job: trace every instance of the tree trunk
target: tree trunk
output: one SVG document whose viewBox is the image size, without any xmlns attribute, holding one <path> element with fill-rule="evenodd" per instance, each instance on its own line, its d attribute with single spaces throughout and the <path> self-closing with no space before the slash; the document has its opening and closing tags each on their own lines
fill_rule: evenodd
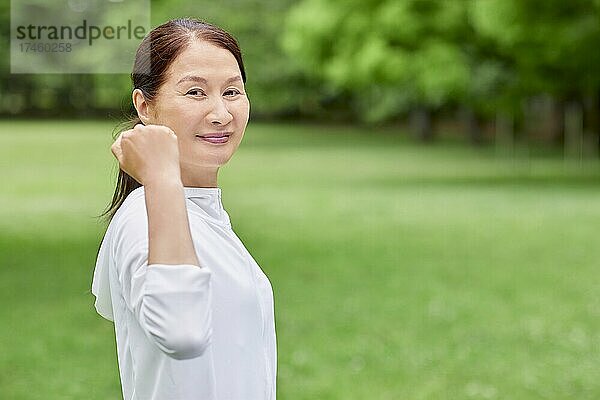
<svg viewBox="0 0 600 400">
<path fill-rule="evenodd" d="M 462 124 L 470 142 L 475 145 L 479 145 L 483 143 L 483 132 L 481 128 L 480 122 L 477 116 L 472 107 L 469 106 L 465 106 L 461 108 L 460 116 L 462 121 Z"/>
<path fill-rule="evenodd" d="M 427 108 L 423 107 L 419 107 L 411 111 L 410 124 L 413 135 L 419 140 L 423 142 L 429 142 L 433 140 L 433 133 L 431 117 L 431 113 Z"/>
<path fill-rule="evenodd" d="M 600 91 L 594 91 L 585 96 L 584 107 L 584 126 L 585 148 L 585 153 L 591 157 L 597 157 L 600 152 Z"/>
<path fill-rule="evenodd" d="M 558 146 L 563 144 L 564 134 L 564 115 L 565 117 L 564 108 L 564 103 L 561 101 L 553 97 L 550 97 L 549 100 L 548 116 L 546 125 L 547 135 L 549 141 L 553 144 Z"/>
<path fill-rule="evenodd" d="M 583 155 L 583 111 L 579 102 L 575 101 L 570 101 L 565 108 L 565 137 L 564 150 L 565 158 L 577 159 L 581 159 Z"/>
<path fill-rule="evenodd" d="M 496 153 L 499 155 L 514 155 L 514 121 L 512 116 L 498 112 L 496 116 L 495 125 L 495 137 Z"/>
</svg>

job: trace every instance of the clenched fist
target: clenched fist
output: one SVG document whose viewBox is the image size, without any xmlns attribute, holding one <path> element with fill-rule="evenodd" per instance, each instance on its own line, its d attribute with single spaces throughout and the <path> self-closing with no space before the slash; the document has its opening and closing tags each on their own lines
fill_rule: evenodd
<svg viewBox="0 0 600 400">
<path fill-rule="evenodd" d="M 170 128 L 160 125 L 147 125 L 137 124 L 134 128 L 122 132 L 111 146 L 111 151 L 118 161 L 121 169 L 141 184 L 146 185 L 151 182 L 164 179 L 171 180 L 175 179 L 180 180 L 179 154 L 177 137 Z"/>
</svg>

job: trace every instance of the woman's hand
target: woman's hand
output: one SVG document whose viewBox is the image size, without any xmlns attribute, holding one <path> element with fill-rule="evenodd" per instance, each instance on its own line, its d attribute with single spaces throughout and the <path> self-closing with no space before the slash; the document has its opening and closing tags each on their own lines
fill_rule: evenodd
<svg viewBox="0 0 600 400">
<path fill-rule="evenodd" d="M 147 125 L 137 124 L 134 128 L 122 132 L 111 146 L 111 151 L 118 161 L 121 169 L 141 184 L 145 186 L 156 181 L 181 181 L 179 159 L 179 154 L 177 138 L 173 131 L 168 127 L 160 125 Z"/>
</svg>

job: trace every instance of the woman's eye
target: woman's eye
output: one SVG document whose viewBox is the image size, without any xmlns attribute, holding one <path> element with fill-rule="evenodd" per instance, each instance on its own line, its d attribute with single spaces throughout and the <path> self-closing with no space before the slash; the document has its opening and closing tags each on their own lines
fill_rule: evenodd
<svg viewBox="0 0 600 400">
<path fill-rule="evenodd" d="M 204 92 L 198 89 L 190 89 L 186 94 L 194 96 L 200 95 L 204 95 Z"/>
<path fill-rule="evenodd" d="M 223 94 L 230 96 L 234 96 L 242 93 L 236 89 L 229 89 Z"/>
</svg>

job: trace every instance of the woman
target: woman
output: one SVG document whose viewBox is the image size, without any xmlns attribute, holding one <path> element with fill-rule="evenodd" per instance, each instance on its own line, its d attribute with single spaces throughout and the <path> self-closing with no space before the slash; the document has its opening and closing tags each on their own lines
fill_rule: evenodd
<svg viewBox="0 0 600 400">
<path fill-rule="evenodd" d="M 170 21 L 152 30 L 139 46 L 134 63 L 132 100 L 139 118 L 134 121 L 135 127 L 121 133 L 110 148 L 120 165 L 116 191 L 108 211 L 110 223 L 99 250 L 92 286 L 96 309 L 100 315 L 114 322 L 120 375 L 124 399 L 193 400 L 217 399 L 230 400 L 276 399 L 276 344 L 272 289 L 269 281 L 232 229 L 228 214 L 223 208 L 217 180 L 218 169 L 230 159 L 242 140 L 249 116 L 249 102 L 244 89 L 246 78 L 240 50 L 234 38 L 215 26 L 193 19 L 179 19 Z"/>
</svg>

